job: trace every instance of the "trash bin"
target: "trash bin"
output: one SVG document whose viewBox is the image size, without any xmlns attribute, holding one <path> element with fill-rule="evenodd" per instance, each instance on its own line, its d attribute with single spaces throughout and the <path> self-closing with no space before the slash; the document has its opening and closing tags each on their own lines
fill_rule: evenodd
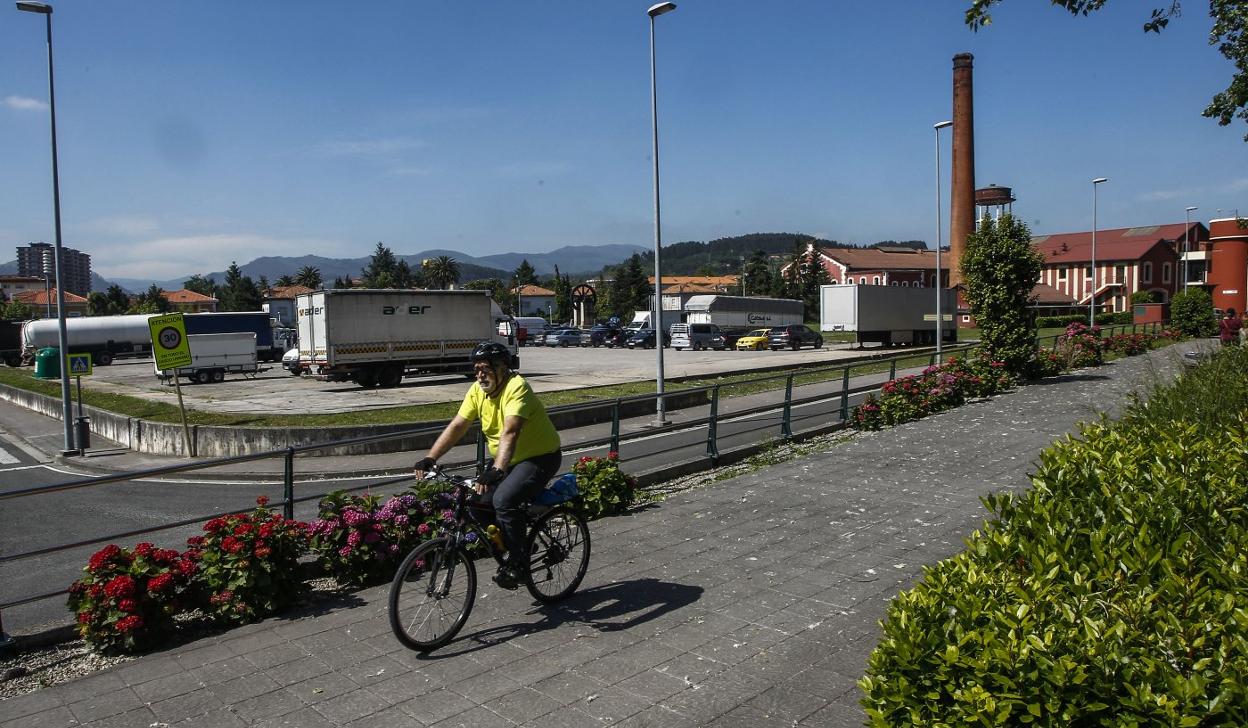
<svg viewBox="0 0 1248 728">
<path fill-rule="evenodd" d="M 75 433 L 76 447 L 80 452 L 84 451 L 90 447 L 90 418 L 86 416 L 75 417 Z"/>
<path fill-rule="evenodd" d="M 38 350 L 35 359 L 35 370 L 34 377 L 40 379 L 59 379 L 61 375 L 59 349 L 54 347 L 47 347 Z"/>
</svg>

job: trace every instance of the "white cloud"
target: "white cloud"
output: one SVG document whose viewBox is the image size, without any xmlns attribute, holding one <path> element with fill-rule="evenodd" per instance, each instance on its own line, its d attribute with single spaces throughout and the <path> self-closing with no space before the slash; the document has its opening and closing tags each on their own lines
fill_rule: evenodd
<svg viewBox="0 0 1248 728">
<path fill-rule="evenodd" d="M 92 268 L 104 277 L 169 279 L 196 274 L 225 270 L 233 260 L 242 265 L 260 256 L 298 256 L 333 250 L 337 244 L 332 241 L 309 239 L 287 239 L 244 233 L 160 238 L 137 242 L 93 246 L 89 251 L 92 256 Z"/>
<path fill-rule="evenodd" d="M 155 218 L 138 215 L 119 215 L 88 221 L 74 227 L 81 228 L 84 232 L 110 236 L 127 237 L 149 236 L 155 234 L 160 228 L 159 222 Z"/>
<path fill-rule="evenodd" d="M 313 146 L 312 151 L 317 155 L 329 157 L 370 157 L 395 155 L 401 152 L 427 147 L 427 143 L 420 140 L 403 137 L 356 140 L 347 140 L 323 142 Z"/>
<path fill-rule="evenodd" d="M 408 176 L 412 177 L 423 176 L 429 176 L 435 173 L 436 169 L 430 166 L 412 166 L 408 167 L 397 167 L 389 170 L 389 174 L 396 176 Z"/>
<path fill-rule="evenodd" d="M 21 111 L 44 111 L 48 110 L 49 106 L 46 102 L 36 99 L 13 95 L 4 98 L 3 103 L 8 108 Z"/>
</svg>

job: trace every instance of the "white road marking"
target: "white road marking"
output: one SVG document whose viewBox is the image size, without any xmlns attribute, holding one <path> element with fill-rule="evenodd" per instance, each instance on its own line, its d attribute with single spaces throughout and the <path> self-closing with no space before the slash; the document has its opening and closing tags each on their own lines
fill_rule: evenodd
<svg viewBox="0 0 1248 728">
<path fill-rule="evenodd" d="M 21 461 L 16 457 L 3 448 L 0 448 L 0 465 L 6 465 L 19 463 Z"/>
</svg>

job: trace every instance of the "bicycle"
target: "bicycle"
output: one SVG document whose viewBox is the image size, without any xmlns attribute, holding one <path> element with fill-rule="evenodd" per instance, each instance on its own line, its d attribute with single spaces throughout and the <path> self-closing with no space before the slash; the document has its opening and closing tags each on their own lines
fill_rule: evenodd
<svg viewBox="0 0 1248 728">
<path fill-rule="evenodd" d="M 482 543 L 501 568 L 504 553 L 487 534 L 484 516 L 493 513 L 487 504 L 471 502 L 474 479 L 449 475 L 435 468 L 425 478 L 450 483 L 454 491 L 453 521 L 447 531 L 413 549 L 401 563 L 392 582 L 389 597 L 389 620 L 393 632 L 401 643 L 413 650 L 427 652 L 449 643 L 465 624 L 474 605 L 477 582 L 476 565 L 466 550 L 471 543 Z M 551 506 L 529 505 L 528 512 L 531 525 L 527 537 L 530 564 L 524 586 L 538 602 L 550 603 L 565 599 L 575 591 L 586 574 L 590 555 L 590 535 L 585 517 L 568 502 Z"/>
</svg>

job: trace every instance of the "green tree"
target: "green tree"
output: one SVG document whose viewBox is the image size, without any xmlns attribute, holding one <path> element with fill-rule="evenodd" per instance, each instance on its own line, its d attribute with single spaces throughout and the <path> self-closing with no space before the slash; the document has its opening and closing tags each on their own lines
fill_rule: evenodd
<svg viewBox="0 0 1248 728">
<path fill-rule="evenodd" d="M 388 288 L 397 287 L 394 283 L 394 274 L 398 262 L 392 251 L 382 243 L 378 242 L 368 264 L 361 272 L 361 280 L 364 288 Z"/>
<path fill-rule="evenodd" d="M 559 321 L 569 321 L 572 317 L 573 307 L 571 297 L 572 286 L 570 281 L 570 277 L 566 274 L 561 274 L 556 264 L 554 278 L 551 284 L 551 288 L 555 293 L 554 309 L 552 313 L 552 319 Z"/>
<path fill-rule="evenodd" d="M 1131 294 L 1130 299 L 1131 304 L 1143 304 L 1159 302 L 1161 294 L 1156 291 L 1138 290 Z"/>
<path fill-rule="evenodd" d="M 199 274 L 196 274 L 184 281 L 183 287 L 188 290 L 208 296 L 212 297 L 216 297 L 217 287 L 215 283 L 210 279 Z"/>
<path fill-rule="evenodd" d="M 21 301 L 11 301 L 4 306 L 4 319 L 12 321 L 22 321 L 29 320 L 34 318 L 34 311 L 29 305 Z"/>
<path fill-rule="evenodd" d="M 391 287 L 405 289 L 422 287 L 424 280 L 423 272 L 419 269 L 413 269 L 406 260 L 398 260 L 391 274 Z"/>
<path fill-rule="evenodd" d="M 536 284 L 537 278 L 535 270 L 531 264 L 525 258 L 513 273 L 514 285 L 518 286 L 532 284 Z"/>
<path fill-rule="evenodd" d="M 219 310 L 224 311 L 254 311 L 261 310 L 262 295 L 253 279 L 243 274 L 236 262 L 232 262 L 225 274 L 225 279 L 218 296 Z"/>
<path fill-rule="evenodd" d="M 466 290 L 482 290 L 489 291 L 491 297 L 499 306 L 505 310 L 510 310 L 509 297 L 507 287 L 502 280 L 495 278 L 489 278 L 470 281 L 464 284 L 463 288 Z"/>
<path fill-rule="evenodd" d="M 984 350 L 994 359 L 1004 362 L 1007 369 L 1015 374 L 1024 375 L 1034 354 L 1036 330 L 1030 307 L 1035 300 L 1031 293 L 1039 278 L 1044 258 L 1031 244 L 1031 234 L 1027 225 L 1008 213 L 995 221 L 986 217 L 975 232 L 968 236 L 965 250 L 960 262 L 965 288 L 965 297 L 980 328 Z"/>
<path fill-rule="evenodd" d="M 163 291 L 153 283 L 148 290 L 138 295 L 127 312 L 137 314 L 148 314 L 165 313 L 172 309 Z"/>
<path fill-rule="evenodd" d="M 113 284 L 105 291 L 109 301 L 108 313 L 111 315 L 117 315 L 125 313 L 129 309 L 130 303 L 130 297 L 120 286 Z"/>
<path fill-rule="evenodd" d="M 1170 309 L 1171 323 L 1185 335 L 1195 337 L 1215 336 L 1219 330 L 1219 324 L 1208 292 L 1201 288 L 1190 288 L 1176 294 L 1172 299 Z"/>
<path fill-rule="evenodd" d="M 303 266 L 297 272 L 294 277 L 295 284 L 304 286 L 314 290 L 319 290 L 322 286 L 323 278 L 318 268 L 310 266 Z"/>
<path fill-rule="evenodd" d="M 431 288 L 447 289 L 458 283 L 461 278 L 461 271 L 458 262 L 449 256 L 442 255 L 426 261 L 422 267 L 423 273 L 426 281 Z"/>
<path fill-rule="evenodd" d="M 332 288 L 337 289 L 349 289 L 353 286 L 351 279 L 348 277 L 335 277 Z"/>
<path fill-rule="evenodd" d="M 806 317 L 818 317 L 821 292 L 821 286 L 830 284 L 830 278 L 817 252 L 813 251 L 801 257 L 798 267 L 798 273 L 793 297 L 803 302 Z"/>
<path fill-rule="evenodd" d="M 262 295 L 262 298 L 267 298 L 271 289 L 271 285 L 266 275 L 261 275 L 258 282 L 258 287 Z"/>
<path fill-rule="evenodd" d="M 293 276 L 287 274 L 278 277 L 274 284 L 276 287 L 287 287 L 295 285 L 295 280 Z"/>
<path fill-rule="evenodd" d="M 770 294 L 771 280 L 771 274 L 767 252 L 760 250 L 755 250 L 750 256 L 744 267 L 744 288 L 746 296 L 766 296 Z"/>
<path fill-rule="evenodd" d="M 1210 16 L 1214 21 L 1209 36 L 1209 45 L 1216 45 L 1220 53 L 1235 66 L 1235 72 L 1227 88 L 1214 96 L 1202 115 L 1209 118 L 1216 118 L 1219 125 L 1226 126 L 1236 117 L 1248 121 L 1248 5 L 1241 0 L 1209 0 Z M 965 14 L 965 23 L 976 32 L 992 23 L 991 9 L 1003 0 L 972 0 Z M 1154 8 L 1149 19 L 1143 25 L 1143 32 L 1160 33 L 1171 21 L 1182 13 L 1180 0 L 1172 0 L 1168 8 Z M 1050 4 L 1061 7 L 1073 15 L 1088 15 L 1101 9 L 1108 0 L 1049 0 Z"/>
<path fill-rule="evenodd" d="M 88 315 L 93 316 L 108 315 L 109 300 L 105 292 L 93 291 L 87 296 L 88 308 Z"/>
</svg>

